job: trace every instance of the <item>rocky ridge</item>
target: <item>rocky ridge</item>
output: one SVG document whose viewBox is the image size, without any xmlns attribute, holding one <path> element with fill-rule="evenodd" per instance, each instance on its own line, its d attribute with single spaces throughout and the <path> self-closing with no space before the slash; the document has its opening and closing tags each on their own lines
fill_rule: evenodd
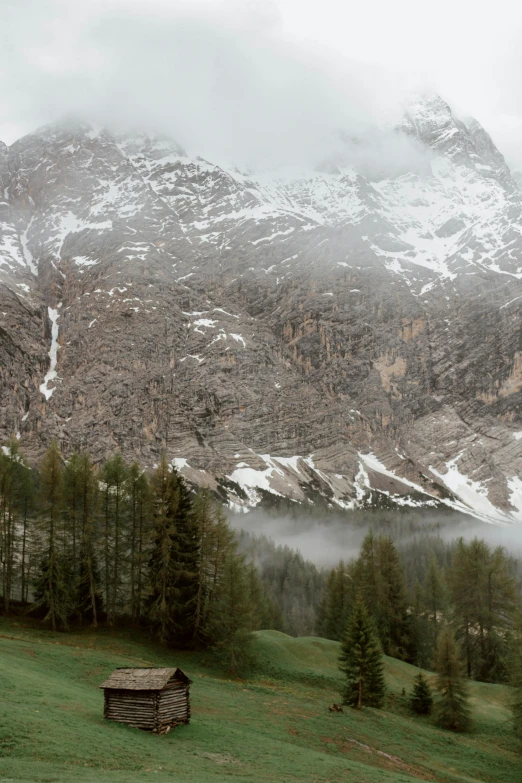
<svg viewBox="0 0 522 783">
<path fill-rule="evenodd" d="M 522 193 L 486 131 L 474 120 L 460 121 L 438 96 L 413 101 L 396 133 L 416 147 L 416 165 L 386 177 L 337 161 L 316 169 L 245 172 L 188 156 L 172 139 L 117 135 L 82 123 L 48 126 L 0 150 L 0 178 L 5 199 L 0 203 L 0 435 L 4 441 L 15 432 L 30 459 L 38 458 L 52 436 L 59 439 L 65 454 L 78 447 L 89 449 L 98 460 L 116 448 L 150 468 L 164 449 L 188 480 L 213 487 L 238 511 L 280 496 L 298 502 L 322 502 L 345 510 L 377 499 L 402 505 L 449 506 L 497 523 L 522 520 L 522 358 L 520 312 L 522 297 Z"/>
</svg>

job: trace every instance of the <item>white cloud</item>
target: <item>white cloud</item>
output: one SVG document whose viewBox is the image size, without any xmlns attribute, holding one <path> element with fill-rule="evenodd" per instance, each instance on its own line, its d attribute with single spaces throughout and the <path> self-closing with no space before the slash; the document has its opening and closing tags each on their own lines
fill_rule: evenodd
<svg viewBox="0 0 522 783">
<path fill-rule="evenodd" d="M 0 24 L 6 44 L 0 48 L 0 82 L 3 106 L 0 135 L 10 143 L 17 136 L 65 113 L 82 113 L 97 121 L 154 127 L 169 132 L 192 151 L 231 159 L 266 158 L 277 152 L 280 157 L 317 154 L 326 135 L 339 128 L 358 134 L 373 123 L 396 119 L 400 104 L 409 90 L 423 86 L 435 87 L 463 113 L 476 115 L 515 162 L 522 167 L 522 151 L 517 151 L 522 112 L 521 70 L 519 60 L 522 8 L 505 0 L 492 5 L 464 0 L 441 0 L 435 5 L 409 0 L 369 0 L 358 4 L 327 0 L 86 0 L 78 4 L 65 0 L 3 0 L 0 11 Z"/>
</svg>

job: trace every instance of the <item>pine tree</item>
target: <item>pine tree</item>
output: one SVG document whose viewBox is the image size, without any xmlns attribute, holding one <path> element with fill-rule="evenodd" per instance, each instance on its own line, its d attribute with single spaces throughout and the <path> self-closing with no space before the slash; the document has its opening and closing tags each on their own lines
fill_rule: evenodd
<svg viewBox="0 0 522 783">
<path fill-rule="evenodd" d="M 193 644 L 208 644 L 212 631 L 209 625 L 214 605 L 218 597 L 218 591 L 223 578 L 225 566 L 228 556 L 237 552 L 237 542 L 234 533 L 229 526 L 222 507 L 213 500 L 207 490 L 201 490 L 197 493 L 193 506 L 193 514 L 197 524 L 199 547 L 198 560 L 199 564 L 198 587 L 195 607 Z"/>
<path fill-rule="evenodd" d="M 34 590 L 35 607 L 42 608 L 46 611 L 44 619 L 50 621 L 52 630 L 67 630 L 69 626 L 69 619 L 74 607 L 74 596 L 73 592 L 74 578 L 71 568 L 71 559 L 63 552 L 49 549 L 47 553 L 43 555 L 33 582 Z"/>
<path fill-rule="evenodd" d="M 34 547 L 34 527 L 31 523 L 35 512 L 36 490 L 34 473 L 20 459 L 17 468 L 19 475 L 17 485 L 19 513 L 21 524 L 20 565 L 20 591 L 22 604 L 28 603 L 30 575 L 31 553 Z"/>
<path fill-rule="evenodd" d="M 370 615 L 374 620 L 384 652 L 395 657 L 406 658 L 408 649 L 410 645 L 404 574 L 396 548 L 389 536 L 375 536 L 371 530 L 366 536 L 361 547 L 361 551 L 354 568 L 354 583 L 356 590 L 360 592 Z"/>
<path fill-rule="evenodd" d="M 81 461 L 80 453 L 76 452 L 71 455 L 64 468 L 63 473 L 63 501 L 65 522 L 68 536 L 70 541 L 70 545 L 73 567 L 76 568 L 77 562 L 77 550 L 81 537 L 79 529 L 79 520 L 81 505 L 80 477 L 81 469 L 80 465 Z"/>
<path fill-rule="evenodd" d="M 466 672 L 469 679 L 472 675 L 474 666 L 474 659 L 472 623 L 473 608 L 475 601 L 473 595 L 474 587 L 469 578 L 470 571 L 468 561 L 468 553 L 467 546 L 462 537 L 457 540 L 457 545 L 452 558 L 451 567 L 448 573 L 448 579 L 453 607 L 453 612 L 457 638 L 463 647 L 466 663 Z"/>
<path fill-rule="evenodd" d="M 509 672 L 507 662 L 509 655 L 509 640 L 514 626 L 516 614 L 520 606 L 520 599 L 517 593 L 517 587 L 511 572 L 510 564 L 506 551 L 503 547 L 497 547 L 489 554 L 486 577 L 487 582 L 485 591 L 486 601 L 485 622 L 480 642 L 482 663 L 479 675 L 482 680 L 496 682 L 509 681 Z"/>
<path fill-rule="evenodd" d="M 410 700 L 412 710 L 418 714 L 426 715 L 431 713 L 433 702 L 432 692 L 429 683 L 421 671 L 414 679 L 414 685 Z"/>
<path fill-rule="evenodd" d="M 193 512 L 193 506 L 191 497 L 183 479 L 175 469 L 170 470 L 171 497 L 174 501 L 171 507 L 174 522 L 173 529 L 172 543 L 175 554 L 175 576 L 173 586 L 176 598 L 174 606 L 173 619 L 173 628 L 176 646 L 188 647 L 192 644 L 194 636 L 194 627 L 199 589 L 200 570 L 199 566 L 200 548 L 198 529 L 198 522 Z"/>
<path fill-rule="evenodd" d="M 142 471 L 137 462 L 133 462 L 130 467 L 128 483 L 129 491 L 130 537 L 130 591 L 131 613 L 134 622 L 138 623 L 142 614 L 145 585 L 145 566 L 149 548 L 151 532 L 149 521 L 152 516 L 152 495 L 147 475 Z"/>
<path fill-rule="evenodd" d="M 0 501 L 1 505 L 0 512 L 0 543 L 2 575 L 3 608 L 6 615 L 10 609 L 12 574 L 14 559 L 14 543 L 15 525 L 13 515 L 12 461 L 10 454 L 6 454 L 0 449 Z"/>
<path fill-rule="evenodd" d="M 247 627 L 249 631 L 255 631 L 260 630 L 263 626 L 263 618 L 264 614 L 263 609 L 266 600 L 264 594 L 263 588 L 259 578 L 257 569 L 253 561 L 246 565 L 246 578 L 249 612 Z"/>
<path fill-rule="evenodd" d="M 512 625 L 517 604 L 515 583 L 510 573 L 510 566 L 505 551 L 500 547 L 492 551 L 484 541 L 475 539 L 467 544 L 461 537 L 458 542 L 453 556 L 449 573 L 449 582 L 458 639 L 462 641 L 466 658 L 468 676 L 487 681 L 498 681 L 507 678 L 506 660 L 508 653 L 508 632 Z"/>
<path fill-rule="evenodd" d="M 423 591 L 420 584 L 417 580 L 414 585 L 410 601 L 409 626 L 409 634 L 410 642 L 409 653 L 412 661 L 418 666 L 423 667 L 427 667 L 431 662 L 433 652 L 429 634 L 430 628 L 428 619 L 426 616 Z"/>
<path fill-rule="evenodd" d="M 237 548 L 237 543 L 234 533 L 229 526 L 222 508 L 216 506 L 214 509 L 212 535 L 209 541 L 210 546 L 208 556 L 208 575 L 207 608 L 204 614 L 203 623 L 204 628 L 208 623 L 208 615 L 217 599 L 220 585 L 223 579 L 223 574 L 228 557 L 236 552 Z"/>
<path fill-rule="evenodd" d="M 81 622 L 88 622 L 95 630 L 98 626 L 98 618 L 103 609 L 103 601 L 100 588 L 100 575 L 96 555 L 88 543 L 82 542 L 79 547 L 78 563 L 75 576 L 76 582 L 76 589 L 74 599 L 74 608 L 76 615 Z"/>
<path fill-rule="evenodd" d="M 343 696 L 343 703 L 360 710 L 363 706 L 382 707 L 385 691 L 382 654 L 377 634 L 363 600 L 358 598 L 353 609 L 352 615 L 344 638 L 341 645 L 340 664 L 339 668 L 346 675 L 347 681 Z"/>
<path fill-rule="evenodd" d="M 169 472 L 169 467 L 165 456 L 163 455 L 152 479 L 152 486 L 154 498 L 154 519 L 152 537 L 152 548 L 149 565 L 149 584 L 150 588 L 149 607 L 149 615 L 160 641 L 165 644 L 173 637 L 173 605 L 177 597 L 174 588 L 176 573 L 175 552 L 173 547 L 174 523 L 173 507 L 177 501 L 176 495 L 172 496 L 172 489 Z"/>
<path fill-rule="evenodd" d="M 35 592 L 36 604 L 46 609 L 46 619 L 50 620 L 53 632 L 58 626 L 67 627 L 69 614 L 73 603 L 72 594 L 74 583 L 70 569 L 70 558 L 65 546 L 61 517 L 63 498 L 63 475 L 61 457 L 57 442 L 53 440 L 40 464 L 40 515 L 42 524 L 44 541 L 44 551 L 40 566 L 40 570 L 35 582 Z"/>
<path fill-rule="evenodd" d="M 360 553 L 355 565 L 355 579 L 356 587 L 365 604 L 370 616 L 376 620 L 380 612 L 380 600 L 383 593 L 383 588 L 379 566 L 378 549 L 378 540 L 371 529 L 362 542 Z"/>
<path fill-rule="evenodd" d="M 341 560 L 337 566 L 329 572 L 325 586 L 323 596 L 317 613 L 318 633 L 326 638 L 340 641 L 343 637 L 351 606 L 354 600 L 354 587 L 353 566 L 347 565 Z"/>
<path fill-rule="evenodd" d="M 13 586 L 16 556 L 17 514 L 16 491 L 17 465 L 19 457 L 17 440 L 13 437 L 5 451 L 0 449 L 0 546 L 2 569 L 2 585 L 4 612 L 9 614 Z"/>
<path fill-rule="evenodd" d="M 126 544 L 127 532 L 126 526 L 127 518 L 126 511 L 128 467 L 120 453 L 116 453 L 113 457 L 107 460 L 103 467 L 103 481 L 105 486 L 104 497 L 104 519 L 105 601 L 108 623 L 112 625 L 118 612 L 122 607 L 126 560 L 125 555 L 127 548 Z"/>
<path fill-rule="evenodd" d="M 207 631 L 205 621 L 208 610 L 208 605 L 210 597 L 212 577 L 212 565 L 211 561 L 214 541 L 214 511 L 209 492 L 201 489 L 197 494 L 193 506 L 193 513 L 198 525 L 199 551 L 199 566 L 198 587 L 195 607 L 192 646 L 205 643 L 207 636 Z"/>
<path fill-rule="evenodd" d="M 465 731 L 470 728 L 471 722 L 467 684 L 463 677 L 463 669 L 459 649 L 452 632 L 449 628 L 445 628 L 439 635 L 435 665 L 435 669 L 437 674 L 436 687 L 439 697 L 435 703 L 434 712 L 436 721 L 439 726 L 456 731 Z"/>
<path fill-rule="evenodd" d="M 178 646 L 189 646 L 194 641 L 194 628 L 199 590 L 200 570 L 200 545 L 197 520 L 193 510 L 191 497 L 182 478 L 176 470 L 171 469 L 164 454 L 153 478 L 155 513 L 149 573 L 151 592 L 149 604 L 151 618 L 157 628 L 160 640 Z"/>
<path fill-rule="evenodd" d="M 448 606 L 447 588 L 443 573 L 433 552 L 432 551 L 430 558 L 427 572 L 423 584 L 423 596 L 429 622 L 430 625 L 429 629 L 430 645 L 435 652 L 436 647 L 440 623 Z"/>
<path fill-rule="evenodd" d="M 250 628 L 252 608 L 249 592 L 248 570 L 242 556 L 230 551 L 224 562 L 223 567 L 222 577 L 217 587 L 216 597 L 212 607 L 209 622 L 211 637 L 216 653 L 226 666 L 228 671 L 235 676 L 249 668 L 253 663 L 254 658 L 252 648 L 253 637 Z"/>
<path fill-rule="evenodd" d="M 78 527 L 79 545 L 76 580 L 77 587 L 76 594 L 76 611 L 81 619 L 87 619 L 95 629 L 98 624 L 98 616 L 102 608 L 102 603 L 97 553 L 97 518 L 99 495 L 97 478 L 89 453 L 76 454 L 74 479 L 75 485 L 76 520 Z"/>
<path fill-rule="evenodd" d="M 243 631 L 247 632 L 270 626 L 271 621 L 278 618 L 277 610 L 265 594 L 254 562 L 244 563 L 242 557 L 237 554 L 237 541 L 234 533 L 229 527 L 222 507 L 214 502 L 207 490 L 200 490 L 195 497 L 192 511 L 198 527 L 199 549 L 199 565 L 198 588 L 194 618 L 193 646 L 212 644 L 222 650 L 224 646 L 224 629 L 218 627 L 222 619 L 222 610 L 217 607 L 218 601 L 223 607 L 227 570 L 232 568 L 231 561 L 237 557 L 243 564 L 241 575 L 246 593 L 243 597 L 248 608 L 248 612 L 242 624 Z"/>
<path fill-rule="evenodd" d="M 409 646 L 408 620 L 404 573 L 396 547 L 392 540 L 387 536 L 380 536 L 378 540 L 378 552 L 382 589 L 380 605 L 376 618 L 379 623 L 380 635 L 384 652 L 394 657 L 404 659 L 408 657 L 407 651 Z"/>
</svg>

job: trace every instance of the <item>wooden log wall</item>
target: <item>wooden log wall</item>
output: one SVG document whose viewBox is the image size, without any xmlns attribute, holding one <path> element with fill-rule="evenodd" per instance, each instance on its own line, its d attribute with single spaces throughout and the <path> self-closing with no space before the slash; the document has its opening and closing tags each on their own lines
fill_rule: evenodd
<svg viewBox="0 0 522 783">
<path fill-rule="evenodd" d="M 189 690 L 188 686 L 181 684 L 173 686 L 159 692 L 158 705 L 157 722 L 158 728 L 168 725 L 182 722 L 187 723 L 190 721 L 190 707 Z"/>
<path fill-rule="evenodd" d="M 160 691 L 146 691 L 105 689 L 104 718 L 124 723 L 132 726 L 151 731 L 161 731 L 169 726 L 173 726 L 179 723 L 190 723 L 190 708 L 189 687 L 185 683 L 175 682 Z"/>
<path fill-rule="evenodd" d="M 110 720 L 126 723 L 133 726 L 145 729 L 153 730 L 156 726 L 156 693 L 151 691 L 127 691 L 105 690 L 105 702 L 104 717 Z"/>
</svg>

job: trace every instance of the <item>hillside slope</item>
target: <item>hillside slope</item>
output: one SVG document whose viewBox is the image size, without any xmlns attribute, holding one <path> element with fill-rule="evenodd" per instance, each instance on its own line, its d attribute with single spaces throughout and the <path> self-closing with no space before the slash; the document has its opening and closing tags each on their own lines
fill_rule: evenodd
<svg viewBox="0 0 522 783">
<path fill-rule="evenodd" d="M 145 781 L 188 783 L 213 783 L 226 777 L 242 782 L 310 781 L 323 782 L 349 779 L 353 783 L 404 783 L 425 780 L 447 783 L 513 783 L 519 779 L 521 763 L 508 720 L 507 701 L 510 690 L 500 686 L 471 684 L 476 727 L 474 734 L 457 736 L 434 728 L 427 720 L 412 719 L 401 696 L 402 687 L 409 689 L 416 669 L 388 658 L 385 664 L 390 695 L 386 710 L 329 714 L 327 705 L 338 700 L 337 643 L 313 638 L 294 639 L 277 632 L 258 632 L 256 640 L 260 661 L 257 673 L 247 681 L 226 680 L 201 654 L 168 653 L 135 634 L 51 634 L 33 625 L 2 621 L 0 628 L 0 774 L 13 783 L 34 783 L 38 781 L 138 783 Z M 103 696 L 97 686 L 116 665 L 175 665 L 181 666 L 193 680 L 191 691 L 193 718 L 191 724 L 160 737 L 102 720 Z"/>
</svg>

